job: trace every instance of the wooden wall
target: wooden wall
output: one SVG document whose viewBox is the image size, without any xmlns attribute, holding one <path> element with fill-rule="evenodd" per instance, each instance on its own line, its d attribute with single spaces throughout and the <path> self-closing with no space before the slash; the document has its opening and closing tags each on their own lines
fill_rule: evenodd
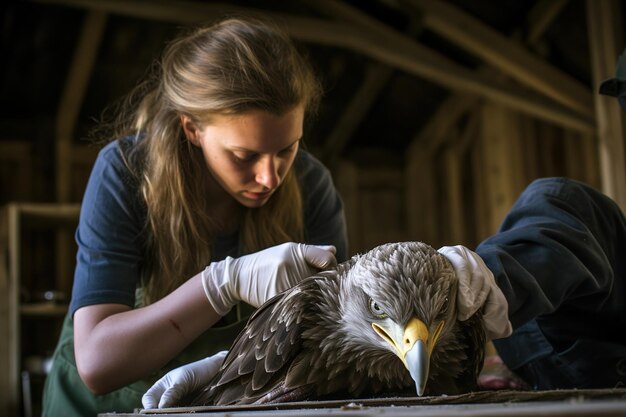
<svg viewBox="0 0 626 417">
<path fill-rule="evenodd" d="M 449 244 L 463 244 L 472 247 L 497 230 L 503 218 L 524 188 L 535 178 L 551 176 L 565 176 L 580 180 L 600 188 L 601 182 L 596 138 L 592 135 L 572 131 L 519 113 L 489 101 L 480 101 L 468 114 L 458 118 L 457 125 L 447 126 L 437 148 L 416 141 L 406 154 L 404 164 L 398 166 L 376 167 L 344 160 L 336 176 L 338 187 L 344 199 L 348 224 L 351 252 L 362 252 L 381 243 L 400 240 L 421 240 L 436 247 Z"/>
</svg>

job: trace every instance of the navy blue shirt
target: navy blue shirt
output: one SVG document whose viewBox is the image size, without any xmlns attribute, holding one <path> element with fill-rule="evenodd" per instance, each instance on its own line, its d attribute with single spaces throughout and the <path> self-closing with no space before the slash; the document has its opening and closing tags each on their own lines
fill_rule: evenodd
<svg viewBox="0 0 626 417">
<path fill-rule="evenodd" d="M 78 309 L 84 306 L 107 303 L 122 304 L 133 307 L 135 303 L 135 292 L 140 283 L 140 275 L 146 241 L 145 225 L 146 209 L 141 197 L 138 180 L 130 171 L 123 159 L 119 141 L 114 141 L 101 150 L 93 167 L 82 202 L 79 225 L 76 234 L 78 250 L 70 311 L 72 315 Z M 294 168 L 300 184 L 303 201 L 305 228 L 305 243 L 331 245 L 336 246 L 338 263 L 348 259 L 346 227 L 342 201 L 334 185 L 329 171 L 309 153 L 300 148 L 294 162 Z M 207 263 L 223 259 L 228 255 L 237 256 L 239 244 L 238 234 L 216 238 L 212 259 L 207 259 Z M 133 139 L 127 138 L 122 140 L 124 146 L 133 146 Z"/>
</svg>

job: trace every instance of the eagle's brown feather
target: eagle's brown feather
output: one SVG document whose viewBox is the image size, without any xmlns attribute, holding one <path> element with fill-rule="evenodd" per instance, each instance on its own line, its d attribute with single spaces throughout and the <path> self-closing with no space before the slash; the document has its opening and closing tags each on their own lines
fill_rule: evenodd
<svg viewBox="0 0 626 417">
<path fill-rule="evenodd" d="M 445 258 L 430 246 L 420 242 L 402 242 L 382 245 L 339 265 L 335 269 L 315 275 L 268 301 L 255 312 L 234 342 L 219 372 L 210 384 L 194 395 L 188 405 L 217 405 L 257 403 L 334 397 L 354 398 L 387 395 L 415 395 L 413 381 L 403 363 L 372 329 L 371 323 L 376 320 L 369 308 L 372 299 L 397 323 L 405 324 L 411 316 L 417 316 L 428 326 L 445 319 L 447 323 L 431 355 L 429 378 L 426 387 L 426 394 L 457 394 L 475 389 L 478 374 L 482 366 L 485 335 L 479 313 L 464 322 L 456 321 L 456 300 L 457 282 L 452 268 Z"/>
</svg>

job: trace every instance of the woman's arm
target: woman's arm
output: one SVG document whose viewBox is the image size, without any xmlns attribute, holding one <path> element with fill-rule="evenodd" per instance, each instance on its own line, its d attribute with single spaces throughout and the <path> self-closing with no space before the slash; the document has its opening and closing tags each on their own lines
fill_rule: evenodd
<svg viewBox="0 0 626 417">
<path fill-rule="evenodd" d="M 334 247 L 309 245 L 289 242 L 238 258 L 227 257 L 224 261 L 212 263 L 201 273 L 195 276 L 169 295 L 150 306 L 133 310 L 122 304 L 98 304 L 80 308 L 74 313 L 75 353 L 79 374 L 89 388 L 96 393 L 105 393 L 138 379 L 161 367 L 241 300 L 256 307 L 320 269 L 327 269 L 336 264 Z"/>
<path fill-rule="evenodd" d="M 203 289 L 201 278 L 201 274 L 197 274 L 169 295 L 149 306 L 135 309 L 119 304 L 99 304 L 79 308 L 74 315 L 74 328 L 75 334 L 74 347 L 78 372 L 85 383 L 95 394 L 102 394 L 119 388 L 141 378 L 163 366 L 199 335 L 215 323 L 220 317 L 212 308 Z"/>
</svg>

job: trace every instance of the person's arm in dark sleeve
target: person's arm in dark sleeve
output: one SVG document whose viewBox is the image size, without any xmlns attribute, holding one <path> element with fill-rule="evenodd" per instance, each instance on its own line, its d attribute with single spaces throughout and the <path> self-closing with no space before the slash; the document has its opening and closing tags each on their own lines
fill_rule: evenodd
<svg viewBox="0 0 626 417">
<path fill-rule="evenodd" d="M 476 250 L 493 273 L 497 283 L 507 299 L 509 307 L 509 316 L 514 328 L 541 315 L 551 313 L 565 305 L 575 304 L 578 309 L 584 308 L 596 314 L 600 309 L 618 307 L 610 305 L 616 273 L 624 274 L 619 258 L 624 255 L 624 237 L 626 225 L 623 215 L 615 203 L 603 194 L 584 184 L 563 178 L 548 178 L 535 181 L 524 191 L 507 216 L 496 234 L 482 242 Z"/>
</svg>

